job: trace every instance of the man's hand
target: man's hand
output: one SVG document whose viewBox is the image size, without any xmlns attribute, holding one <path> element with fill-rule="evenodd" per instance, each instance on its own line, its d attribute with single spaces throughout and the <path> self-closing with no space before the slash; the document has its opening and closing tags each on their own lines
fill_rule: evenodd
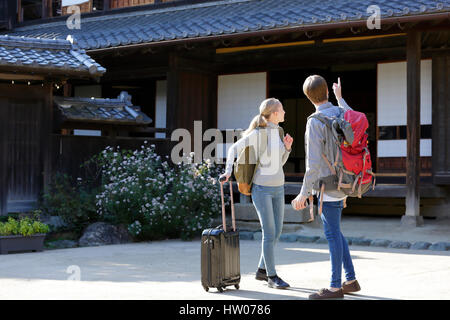
<svg viewBox="0 0 450 320">
<path fill-rule="evenodd" d="M 338 77 L 338 83 L 333 83 L 333 91 L 335 95 L 337 100 L 341 99 L 342 97 L 342 93 L 341 86 L 340 77 Z"/>
<path fill-rule="evenodd" d="M 295 211 L 296 210 L 301 210 L 307 207 L 307 197 L 303 196 L 300 196 L 300 193 L 291 203 Z"/>
<path fill-rule="evenodd" d="M 293 142 L 293 138 L 288 134 L 287 133 L 283 140 L 285 146 L 287 150 L 291 150 L 291 147 Z"/>
</svg>

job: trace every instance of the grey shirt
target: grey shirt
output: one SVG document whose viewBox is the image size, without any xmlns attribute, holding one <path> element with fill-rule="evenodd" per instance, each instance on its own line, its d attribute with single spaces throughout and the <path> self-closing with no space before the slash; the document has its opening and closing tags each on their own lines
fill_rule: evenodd
<svg viewBox="0 0 450 320">
<path fill-rule="evenodd" d="M 325 124 L 314 118 L 310 118 L 307 122 L 305 134 L 305 160 L 306 168 L 300 195 L 308 197 L 317 193 L 313 189 L 313 184 L 319 179 L 331 175 L 331 171 L 322 156 L 325 140 L 324 138 L 326 129 Z M 343 108 L 345 110 L 352 110 L 342 98 L 338 100 L 339 106 L 335 106 L 329 102 L 323 104 L 316 108 L 316 112 L 320 112 L 327 116 L 337 116 L 339 113 L 339 108 Z M 336 201 L 344 199 L 347 196 L 341 191 L 336 190 L 334 191 L 327 191 L 324 195 L 324 201 Z"/>
<path fill-rule="evenodd" d="M 291 151 L 286 149 L 284 144 L 279 135 L 279 126 L 271 122 L 268 122 L 267 131 L 268 144 L 265 152 L 261 155 L 260 164 L 257 169 L 253 178 L 253 183 L 265 186 L 279 186 L 284 185 L 285 179 L 283 167 L 287 160 Z M 261 139 L 261 134 L 259 130 L 254 129 L 250 134 L 241 138 L 230 147 L 227 154 L 225 173 L 231 175 L 236 155 L 239 155 L 245 146 L 252 146 L 259 153 L 258 141 Z"/>
</svg>

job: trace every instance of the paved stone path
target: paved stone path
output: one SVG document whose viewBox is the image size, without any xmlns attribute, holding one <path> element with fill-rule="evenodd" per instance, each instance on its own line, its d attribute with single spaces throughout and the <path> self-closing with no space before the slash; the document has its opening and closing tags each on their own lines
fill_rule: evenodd
<svg viewBox="0 0 450 320">
<path fill-rule="evenodd" d="M 254 276 L 260 252 L 260 242 L 253 240 L 241 240 L 241 290 L 235 290 L 233 286 L 220 295 L 214 288 L 207 293 L 203 289 L 200 282 L 200 244 L 198 240 L 187 242 L 176 240 L 96 247 L 50 250 L 38 253 L 9 254 L 0 256 L 0 299 L 165 299 L 169 300 L 194 299 L 307 299 L 308 295 L 318 289 L 329 285 L 330 267 L 328 248 L 326 244 L 295 242 L 280 242 L 276 250 L 277 273 L 292 286 L 289 290 L 279 290 L 268 288 L 265 283 L 255 280 Z M 363 291 L 353 295 L 346 295 L 345 299 L 450 299 L 450 251 L 439 251 L 389 248 L 351 245 L 351 252 L 357 276 Z"/>
</svg>

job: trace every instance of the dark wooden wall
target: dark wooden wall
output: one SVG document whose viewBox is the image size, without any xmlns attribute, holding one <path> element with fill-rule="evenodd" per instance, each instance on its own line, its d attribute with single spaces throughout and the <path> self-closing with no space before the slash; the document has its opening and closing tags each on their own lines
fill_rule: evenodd
<svg viewBox="0 0 450 320">
<path fill-rule="evenodd" d="M 406 173 L 406 157 L 378 157 L 378 164 L 377 173 Z M 420 169 L 421 175 L 426 174 L 431 174 L 432 166 L 432 157 L 420 157 Z"/>
<path fill-rule="evenodd" d="M 49 107 L 51 92 L 50 84 L 31 86 L 16 84 L 0 84 L 0 106 L 1 112 L 0 125 L 2 132 L 2 152 L 0 156 L 0 167 L 3 172 L 0 185 L 2 214 L 6 213 L 6 200 L 9 207 L 22 206 L 21 204 L 36 201 L 44 184 L 44 172 L 49 168 L 44 164 L 48 155 L 48 138 L 50 131 L 48 120 L 50 116 Z"/>
<path fill-rule="evenodd" d="M 17 2 L 15 1 L 0 1 L 0 31 L 1 29 L 5 29 L 9 30 L 12 29 L 13 25 L 15 24 L 16 20 Z"/>
<path fill-rule="evenodd" d="M 436 54 L 432 60 L 432 120 L 433 124 L 432 131 L 433 140 L 432 144 L 433 164 L 433 183 L 440 184 L 450 185 L 450 52 L 445 54 Z"/>
<path fill-rule="evenodd" d="M 194 152 L 194 121 L 202 121 L 202 137 L 205 130 L 212 128 L 217 128 L 217 74 L 210 69 L 207 64 L 195 60 L 183 58 L 175 54 L 172 54 L 169 63 L 169 71 L 167 77 L 167 128 L 170 136 L 174 129 L 182 128 L 187 129 L 191 134 L 191 148 Z M 203 142 L 202 147 L 208 144 L 211 142 Z M 197 157 L 195 161 L 201 161 Z"/>
<path fill-rule="evenodd" d="M 85 180 L 87 172 L 79 166 L 102 151 L 108 146 L 115 147 L 120 146 L 120 150 L 140 150 L 146 140 L 148 145 L 155 144 L 156 153 L 162 157 L 166 155 L 170 156 L 170 152 L 172 144 L 169 139 L 160 139 L 136 137 L 118 137 L 114 138 L 103 136 L 80 136 L 52 134 L 52 148 L 53 150 L 52 161 L 53 174 L 57 172 L 68 174 L 74 178 L 82 177 Z"/>
</svg>

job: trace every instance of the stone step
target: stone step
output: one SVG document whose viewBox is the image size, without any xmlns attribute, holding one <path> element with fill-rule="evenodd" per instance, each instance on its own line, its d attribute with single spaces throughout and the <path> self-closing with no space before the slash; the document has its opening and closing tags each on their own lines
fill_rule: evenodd
<svg viewBox="0 0 450 320">
<path fill-rule="evenodd" d="M 259 220 L 255 207 L 252 203 L 235 203 L 236 226 L 239 230 L 256 231 L 261 230 L 261 226 Z M 305 209 L 297 211 L 292 208 L 291 204 L 285 204 L 285 211 L 283 229 L 283 233 L 295 232 L 302 229 L 302 225 L 308 222 L 310 218 L 309 207 Z M 317 213 L 317 206 L 314 206 L 314 213 L 315 218 L 313 222 L 308 223 L 308 226 L 313 227 L 321 227 L 320 218 Z M 218 225 L 222 224 L 222 220 L 220 216 L 213 220 L 213 225 Z M 227 224 L 231 226 L 231 213 L 227 211 Z"/>
<path fill-rule="evenodd" d="M 305 209 L 297 211 L 293 209 L 291 204 L 286 204 L 285 206 L 284 223 L 304 223 L 308 221 L 310 217 L 309 207 Z M 235 210 L 236 220 L 255 221 L 259 221 L 258 215 L 254 206 L 252 203 L 235 203 Z M 317 206 L 314 206 L 315 216 L 317 213 Z"/>
</svg>

